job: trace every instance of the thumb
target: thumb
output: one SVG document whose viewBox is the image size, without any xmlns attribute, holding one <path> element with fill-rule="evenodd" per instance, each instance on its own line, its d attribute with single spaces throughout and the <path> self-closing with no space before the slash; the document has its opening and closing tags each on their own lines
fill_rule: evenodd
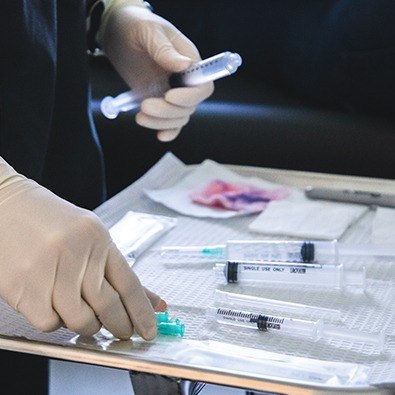
<svg viewBox="0 0 395 395">
<path fill-rule="evenodd" d="M 161 26 L 154 28 L 148 24 L 144 25 L 145 33 L 146 49 L 153 60 L 166 70 L 172 72 L 179 72 L 184 70 L 192 64 L 201 60 L 200 54 L 197 48 L 193 42 L 179 30 L 169 22 L 165 21 Z"/>
<path fill-rule="evenodd" d="M 159 66 L 167 71 L 172 72 L 179 72 L 184 70 L 190 66 L 193 62 L 193 59 L 191 57 L 184 55 L 177 50 L 172 41 L 170 41 L 166 34 L 162 31 L 157 31 L 154 39 L 151 46 L 148 50 L 152 58 Z"/>
</svg>

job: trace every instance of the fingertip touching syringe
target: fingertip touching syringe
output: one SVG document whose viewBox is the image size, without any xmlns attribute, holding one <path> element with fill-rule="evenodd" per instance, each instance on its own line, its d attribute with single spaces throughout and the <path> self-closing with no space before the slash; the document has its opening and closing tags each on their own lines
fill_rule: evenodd
<svg viewBox="0 0 395 395">
<path fill-rule="evenodd" d="M 116 118 L 119 113 L 131 110 L 139 106 L 141 101 L 149 97 L 161 97 L 169 88 L 196 86 L 228 76 L 236 72 L 238 68 L 242 63 L 242 59 L 239 54 L 226 51 L 196 63 L 180 73 L 174 73 L 160 81 L 153 81 L 151 85 L 137 90 L 131 90 L 123 93 L 115 97 L 108 96 L 103 99 L 100 106 L 102 112 L 107 118 L 112 119 Z"/>
<path fill-rule="evenodd" d="M 165 312 L 156 312 L 157 328 L 158 334 L 172 336 L 183 336 L 185 332 L 185 325 L 177 318 L 171 318 L 166 310 Z"/>
</svg>

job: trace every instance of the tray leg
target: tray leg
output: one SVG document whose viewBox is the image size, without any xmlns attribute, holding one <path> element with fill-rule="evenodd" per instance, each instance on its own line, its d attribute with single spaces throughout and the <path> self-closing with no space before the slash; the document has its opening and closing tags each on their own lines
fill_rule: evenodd
<svg viewBox="0 0 395 395">
<path fill-rule="evenodd" d="M 136 371 L 130 371 L 130 376 L 134 392 L 135 395 L 148 395 L 146 394 L 155 395 L 194 395 L 199 393 L 205 385 L 204 383 L 190 381 L 177 378 Z"/>
</svg>

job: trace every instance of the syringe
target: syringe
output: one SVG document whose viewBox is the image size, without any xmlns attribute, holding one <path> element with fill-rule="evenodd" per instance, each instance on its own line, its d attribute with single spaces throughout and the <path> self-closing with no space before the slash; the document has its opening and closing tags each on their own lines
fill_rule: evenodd
<svg viewBox="0 0 395 395">
<path fill-rule="evenodd" d="M 163 263 L 169 263 L 174 264 L 179 263 L 183 264 L 188 263 L 196 263 L 217 262 L 221 262 L 226 260 L 226 245 L 222 244 L 217 245 L 203 246 L 162 246 L 160 249 L 160 258 Z"/>
<path fill-rule="evenodd" d="M 365 267 L 360 271 L 345 271 L 342 264 L 336 265 L 329 265 L 306 264 L 283 262 L 240 263 L 227 261 L 227 263 L 217 263 L 214 267 L 214 271 L 218 282 L 224 284 L 231 283 L 246 284 L 250 285 L 266 283 L 279 284 L 286 286 L 293 285 L 305 285 L 325 287 L 331 287 L 337 289 L 342 289 L 348 286 L 356 286 L 365 289 Z"/>
<path fill-rule="evenodd" d="M 295 315 L 310 314 L 324 318 L 328 320 L 341 320 L 341 314 L 340 310 L 331 309 L 318 306 L 308 305 L 280 300 L 265 298 L 257 296 L 236 293 L 224 291 L 217 289 L 214 295 L 214 301 L 215 305 L 222 305 L 244 307 L 251 309 L 258 310 L 266 309 L 279 311 L 282 313 Z"/>
<path fill-rule="evenodd" d="M 162 247 L 161 252 L 161 259 L 165 262 L 171 263 L 182 262 L 193 263 L 232 260 L 242 262 L 260 262 L 264 261 L 283 262 L 310 263 L 331 264 L 339 263 L 340 258 L 349 257 L 395 257 L 395 247 L 391 246 L 376 244 L 361 244 L 343 243 L 336 240 L 329 241 L 311 240 L 229 240 L 224 244 L 200 246 L 172 246 Z"/>
<path fill-rule="evenodd" d="M 329 241 L 309 240 L 253 240 L 249 241 L 241 240 L 231 240 L 226 243 L 227 257 L 233 260 L 250 261 L 276 261 L 297 262 L 310 263 L 317 262 L 323 264 L 334 264 L 339 263 L 340 258 L 352 256 L 357 257 L 367 256 L 388 257 L 395 256 L 395 248 L 391 246 L 375 244 L 361 244 L 343 243 L 336 240 Z"/>
<path fill-rule="evenodd" d="M 165 92 L 171 88 L 181 87 L 196 86 L 228 76 L 234 73 L 242 63 L 242 59 L 239 54 L 226 51 L 196 63 L 180 73 L 174 73 L 160 81 L 155 81 L 149 86 L 142 88 L 125 92 L 115 97 L 106 96 L 101 103 L 101 111 L 107 118 L 112 119 L 116 118 L 119 113 L 131 110 L 139 106 L 142 100 L 151 97 L 159 97 L 163 96 Z"/>
<path fill-rule="evenodd" d="M 331 325 L 325 325 L 321 319 L 311 321 L 309 320 L 295 319 L 287 317 L 269 315 L 264 313 L 250 312 L 224 307 L 209 307 L 206 311 L 206 316 L 209 321 L 215 321 L 221 324 L 231 325 L 246 328 L 250 328 L 265 332 L 281 333 L 287 335 L 305 338 L 315 341 L 322 339 L 329 339 L 346 341 L 367 343 L 376 346 L 380 351 L 383 350 L 385 343 L 385 335 L 383 332 L 379 333 L 368 333 L 343 327 Z"/>
</svg>

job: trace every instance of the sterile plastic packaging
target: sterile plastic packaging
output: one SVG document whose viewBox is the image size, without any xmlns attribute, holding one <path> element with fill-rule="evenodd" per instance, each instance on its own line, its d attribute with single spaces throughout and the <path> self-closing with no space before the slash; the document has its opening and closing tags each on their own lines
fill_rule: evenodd
<svg viewBox="0 0 395 395">
<path fill-rule="evenodd" d="M 334 264 L 339 263 L 339 258 L 349 256 L 357 257 L 360 256 L 395 256 L 395 247 L 391 246 L 372 244 L 360 244 L 342 243 L 335 240 L 330 241 L 308 240 L 231 240 L 226 242 L 227 258 L 239 261 L 275 261 L 298 262 L 310 263 L 315 262 L 323 264 Z"/>
<path fill-rule="evenodd" d="M 380 351 L 384 349 L 385 341 L 385 337 L 384 333 L 368 333 L 350 329 L 345 327 L 324 324 L 321 319 L 313 321 L 280 316 L 266 315 L 268 314 L 257 312 L 250 312 L 224 307 L 209 307 L 206 312 L 206 316 L 208 320 L 224 324 L 245 328 L 250 328 L 265 332 L 270 332 L 309 339 L 313 341 L 317 341 L 321 339 L 333 339 L 354 342 L 369 343 L 376 347 Z"/>
<path fill-rule="evenodd" d="M 289 314 L 300 315 L 311 314 L 330 320 L 335 320 L 339 321 L 341 318 L 341 314 L 340 310 L 333 309 L 285 301 L 255 296 L 224 291 L 216 289 L 214 296 L 214 305 L 241 306 L 251 309 L 260 310 L 274 310 Z"/>
<path fill-rule="evenodd" d="M 241 262 L 270 261 L 311 263 L 316 262 L 322 264 L 336 264 L 338 261 L 338 245 L 337 241 L 312 241 L 304 240 L 300 241 L 270 240 L 231 240 L 226 243 L 227 255 L 227 259 Z"/>
<path fill-rule="evenodd" d="M 303 264 L 284 262 L 272 262 L 250 263 L 228 262 L 215 264 L 214 271 L 218 282 L 223 284 L 230 283 L 235 283 L 252 285 L 255 284 L 272 283 L 286 285 L 305 285 L 325 287 L 329 287 L 337 289 L 342 289 L 349 286 L 355 286 L 365 290 L 365 271 L 364 267 L 361 271 L 348 271 L 344 270 L 343 265 L 317 265 Z"/>
<path fill-rule="evenodd" d="M 351 256 L 356 257 L 361 256 L 388 257 L 395 256 L 395 247 L 386 245 L 372 244 L 361 244 L 341 243 L 336 240 L 328 241 L 302 240 L 228 240 L 225 244 L 198 246 L 172 246 L 162 247 L 161 252 L 161 256 L 164 261 L 171 263 L 182 262 L 192 263 L 211 262 L 220 260 L 224 261 L 228 260 L 242 262 L 287 262 L 306 263 L 335 264 L 339 263 L 340 258 Z"/>
<path fill-rule="evenodd" d="M 216 262 L 221 262 L 225 260 L 226 249 L 226 245 L 212 245 L 207 247 L 201 246 L 162 246 L 159 252 L 162 263 L 178 264 L 186 264 Z"/>
<path fill-rule="evenodd" d="M 239 54 L 226 51 L 201 61 L 191 66 L 183 72 L 173 74 L 169 77 L 161 81 L 156 81 L 151 85 L 139 90 L 133 90 L 125 92 L 115 97 L 106 96 L 101 103 L 101 111 L 107 118 L 112 119 L 116 118 L 119 113 L 131 110 L 139 106 L 142 100 L 149 97 L 161 97 L 168 89 L 178 87 L 196 86 L 228 76 L 236 72 L 238 67 L 242 64 L 242 60 Z"/>
<path fill-rule="evenodd" d="M 110 234 L 114 242 L 120 250 L 127 260 L 130 266 L 134 264 L 138 256 L 143 252 L 163 235 L 175 226 L 177 222 L 176 218 L 158 215 L 153 215 L 140 212 L 128 211 L 122 218 L 109 229 Z"/>
</svg>

